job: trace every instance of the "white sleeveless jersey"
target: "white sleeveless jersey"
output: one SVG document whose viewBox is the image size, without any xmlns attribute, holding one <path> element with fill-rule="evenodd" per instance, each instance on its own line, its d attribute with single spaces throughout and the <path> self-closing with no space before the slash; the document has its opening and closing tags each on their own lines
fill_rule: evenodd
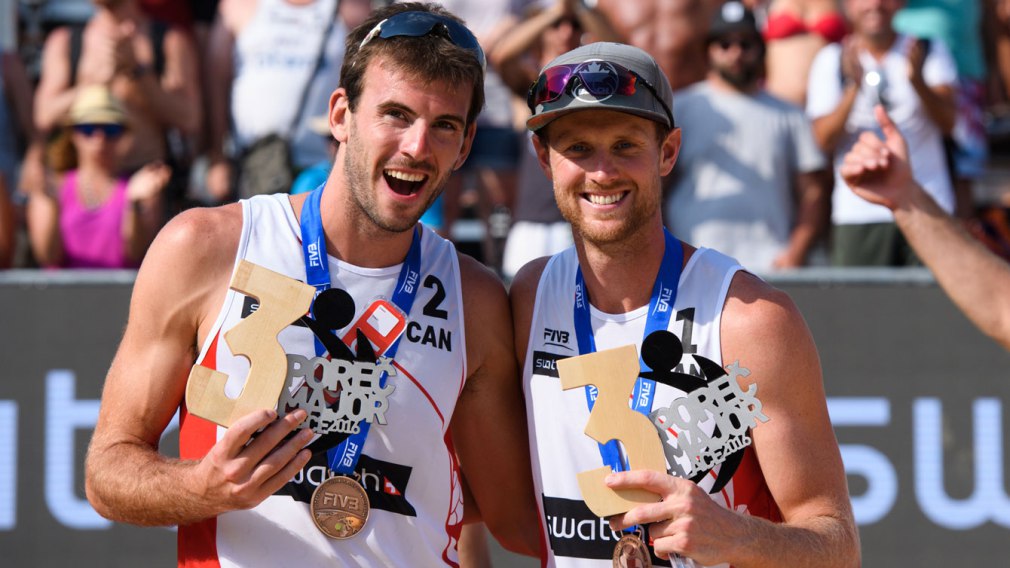
<svg viewBox="0 0 1010 568">
<path fill-rule="evenodd" d="M 619 535 L 611 531 L 606 520 L 595 516 L 584 503 L 577 481 L 577 474 L 604 466 L 598 443 L 583 432 L 590 415 L 584 387 L 562 391 L 556 364 L 558 360 L 579 355 L 574 322 L 575 283 L 578 258 L 573 247 L 551 258 L 540 280 L 536 297 L 523 376 L 535 487 L 538 494 L 542 527 L 548 547 L 548 566 L 569 567 L 609 567 Z M 701 377 L 699 356 L 722 365 L 720 334 L 721 313 L 732 278 L 741 267 L 732 259 L 713 250 L 703 248 L 696 251 L 683 270 L 668 328 L 684 345 L 684 355 L 675 371 Z M 729 483 L 711 497 L 722 506 L 779 521 L 778 509 L 771 497 L 750 448 Z M 633 344 L 640 350 L 649 309 L 648 305 L 624 314 L 606 314 L 590 306 L 590 310 L 597 351 Z M 687 393 L 658 382 L 652 409 L 663 409 Z M 713 486 L 718 467 L 698 484 L 707 491 Z M 654 565 L 669 566 L 668 562 L 652 557 Z"/>
<path fill-rule="evenodd" d="M 458 257 L 452 244 L 425 228 L 421 240 L 421 270 L 415 284 L 419 287 L 394 362 L 395 372 L 386 382 L 394 387 L 385 410 L 386 424 L 373 423 L 356 469 L 371 505 L 370 517 L 361 532 L 346 540 L 332 540 L 316 529 L 308 506 L 314 489 L 327 477 L 326 451 L 315 452 L 309 464 L 278 492 L 251 510 L 231 512 L 179 529 L 179 565 L 188 566 L 457 566 L 456 545 L 461 527 L 462 503 L 459 471 L 448 427 L 466 375 L 464 331 Z M 243 259 L 304 282 L 306 277 L 298 223 L 286 195 L 269 195 L 242 201 L 243 223 L 236 262 Z M 253 299 L 229 289 L 221 311 L 199 357 L 199 363 L 229 375 L 226 393 L 237 397 L 250 367 L 245 358 L 234 356 L 221 336 L 251 312 Z M 329 257 L 332 287 L 345 289 L 355 301 L 355 321 L 377 297 L 391 298 L 401 266 L 376 269 L 360 268 Z M 226 430 L 184 411 L 180 437 L 180 457 L 199 460 Z M 290 361 L 315 357 L 313 334 L 306 326 L 290 325 L 277 336 Z M 289 393 L 304 385 L 304 378 L 289 378 Z"/>
</svg>

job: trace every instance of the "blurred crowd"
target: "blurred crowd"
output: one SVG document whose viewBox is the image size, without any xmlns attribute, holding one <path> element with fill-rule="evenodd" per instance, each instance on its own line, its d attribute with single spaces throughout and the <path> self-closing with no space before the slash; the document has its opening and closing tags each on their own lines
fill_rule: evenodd
<svg viewBox="0 0 1010 568">
<path fill-rule="evenodd" d="M 422 220 L 509 279 L 527 261 L 569 247 L 572 239 L 525 129 L 527 91 L 544 65 L 567 50 L 593 41 L 622 41 L 652 53 L 675 88 L 674 115 L 685 140 L 676 167 L 666 183 L 664 218 L 672 232 L 694 245 L 718 248 L 758 273 L 810 265 L 899 266 L 918 264 L 886 209 L 856 199 L 833 170 L 861 131 L 877 128 L 871 108 L 882 103 L 908 140 L 915 177 L 945 210 L 956 215 L 993 251 L 1010 258 L 1009 201 L 988 203 L 974 189 L 990 172 L 1010 133 L 1010 0 L 440 0 L 468 23 L 489 56 L 486 99 L 470 157 Z M 338 85 L 346 34 L 384 1 L 378 0 L 0 0 L 0 268 L 136 268 L 161 225 L 184 208 L 223 204 L 261 193 L 310 191 L 326 181 L 335 148 L 326 117 L 330 94 Z"/>
</svg>

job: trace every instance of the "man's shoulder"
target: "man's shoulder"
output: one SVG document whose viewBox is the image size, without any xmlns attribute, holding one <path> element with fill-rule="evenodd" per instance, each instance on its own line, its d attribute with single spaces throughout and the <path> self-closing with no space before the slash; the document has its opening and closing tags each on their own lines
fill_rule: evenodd
<svg viewBox="0 0 1010 568">
<path fill-rule="evenodd" d="M 217 207 L 193 208 L 185 211 L 173 218 L 159 233 L 152 247 L 155 257 L 179 257 L 199 266 L 212 267 L 223 264 L 229 271 L 240 239 L 242 224 L 242 211 L 239 202 Z"/>
<path fill-rule="evenodd" d="M 796 306 L 787 293 L 774 287 L 759 277 L 744 270 L 739 270 L 734 276 L 727 294 L 722 325 L 724 333 L 731 333 L 739 337 L 764 335 L 770 329 L 776 329 L 776 326 L 789 326 L 802 324 L 802 319 Z"/>
</svg>

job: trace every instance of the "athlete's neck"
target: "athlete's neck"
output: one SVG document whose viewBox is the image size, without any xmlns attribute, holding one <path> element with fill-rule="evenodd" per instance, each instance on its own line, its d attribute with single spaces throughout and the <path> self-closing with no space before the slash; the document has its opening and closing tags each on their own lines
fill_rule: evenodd
<svg viewBox="0 0 1010 568">
<path fill-rule="evenodd" d="M 323 193 L 320 204 L 320 216 L 324 231 L 327 254 L 350 264 L 365 268 L 384 268 L 402 263 L 407 255 L 414 233 L 414 229 L 399 233 L 389 232 L 373 226 L 369 222 L 352 218 L 345 213 L 347 206 L 340 201 L 344 198 L 328 187 Z M 301 212 L 309 193 L 291 197 L 291 204 L 297 218 L 301 221 Z"/>
<path fill-rule="evenodd" d="M 665 250 L 665 236 L 661 224 L 638 232 L 633 236 L 618 243 L 602 245 L 589 242 L 577 236 L 575 244 L 591 305 L 604 312 L 615 314 L 628 312 L 648 304 Z"/>
</svg>

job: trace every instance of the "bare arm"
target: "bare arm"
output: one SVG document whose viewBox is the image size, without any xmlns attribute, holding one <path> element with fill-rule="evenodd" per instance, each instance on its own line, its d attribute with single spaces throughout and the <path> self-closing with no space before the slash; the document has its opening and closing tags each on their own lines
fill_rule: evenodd
<svg viewBox="0 0 1010 568">
<path fill-rule="evenodd" d="M 161 194 L 171 178 L 171 169 L 163 164 L 147 164 L 131 176 L 127 189 L 127 205 L 123 221 L 123 232 L 126 257 L 135 262 L 141 261 L 159 229 L 163 215 Z"/>
<path fill-rule="evenodd" d="M 237 205 L 215 210 L 191 210 L 175 218 L 157 238 L 136 279 L 126 331 L 105 383 L 98 420 L 86 461 L 86 490 L 89 501 L 100 514 L 116 521 L 144 525 L 187 524 L 228 511 L 253 507 L 285 484 L 309 460 L 310 452 L 302 448 L 311 438 L 311 430 L 305 429 L 285 443 L 281 439 L 296 428 L 305 415 L 302 410 L 275 421 L 275 411 L 258 410 L 236 421 L 201 460 L 170 459 L 158 452 L 159 437 L 182 401 L 188 372 L 195 360 L 198 331 L 210 325 L 227 283 L 237 241 L 240 213 Z M 266 429 L 251 442 L 252 434 L 262 427 Z"/>
<path fill-rule="evenodd" d="M 796 223 L 791 233 L 787 249 L 777 257 L 774 263 L 776 268 L 790 268 L 804 265 L 811 249 L 828 225 L 830 202 L 830 176 L 823 171 L 796 174 L 793 184 L 797 206 Z"/>
<path fill-rule="evenodd" d="M 41 187 L 31 188 L 28 194 L 28 201 L 26 211 L 26 224 L 28 232 L 29 243 L 35 259 L 43 267 L 58 267 L 62 265 L 63 259 L 63 251 L 62 240 L 59 227 L 59 211 L 58 188 L 49 186 L 50 182 L 55 182 L 50 178 L 45 178 Z"/>
<path fill-rule="evenodd" d="M 833 153 L 844 132 L 845 125 L 859 91 L 863 76 L 863 70 L 858 57 L 858 47 L 851 38 L 847 38 L 842 44 L 842 52 L 840 58 L 840 68 L 843 90 L 840 102 L 832 112 L 826 115 L 813 119 L 812 124 L 815 141 L 821 149 L 827 154 Z"/>
<path fill-rule="evenodd" d="M 489 60 L 515 94 L 525 97 L 526 91 L 535 79 L 538 72 L 534 65 L 524 60 L 524 55 L 539 47 L 540 39 L 544 31 L 562 17 L 561 4 L 555 4 L 522 21 L 502 36 L 488 55 Z"/>
<path fill-rule="evenodd" d="M 847 156 L 839 172 L 855 193 L 866 200 L 888 207 L 894 214 L 896 223 L 918 255 L 930 269 L 943 289 L 972 322 L 1006 349 L 1010 349 L 1010 297 L 1006 292 L 1010 286 L 1010 266 L 987 250 L 964 230 L 960 223 L 944 212 L 914 179 L 907 158 L 907 148 L 903 138 L 882 108 L 877 107 L 876 114 L 885 136 L 883 141 L 871 133 L 864 133 Z"/>
<path fill-rule="evenodd" d="M 752 429 L 753 447 L 768 486 L 785 522 L 775 523 L 718 506 L 701 488 L 688 480 L 642 469 L 615 475 L 607 483 L 612 487 L 639 486 L 664 496 L 662 502 L 640 506 L 612 519 L 611 526 L 623 527 L 649 521 L 657 555 L 664 556 L 675 552 L 709 566 L 724 562 L 739 568 L 785 566 L 849 567 L 859 565 L 858 535 L 851 510 L 842 462 L 827 413 L 818 357 L 812 338 L 797 310 L 788 297 L 748 273 L 738 273 L 732 284 L 722 318 L 723 362 L 737 361 L 752 373 L 741 387 L 757 384 L 756 394 L 769 421 Z"/>
<path fill-rule="evenodd" d="M 539 554 L 539 526 L 532 482 L 525 413 L 513 349 L 511 316 L 504 289 L 497 277 L 472 259 L 461 255 L 469 376 L 454 413 L 451 427 L 454 443 L 465 477 L 484 523 L 505 548 L 528 555 Z M 467 516 L 466 521 L 477 520 Z"/>
<path fill-rule="evenodd" d="M 210 168 L 207 175 L 207 187 L 213 197 L 222 201 L 229 198 L 231 169 L 224 152 L 224 144 L 229 130 L 230 94 L 233 77 L 233 58 L 234 36 L 226 23 L 225 10 L 228 4 L 222 3 L 210 33 L 208 55 L 206 59 L 204 74 L 206 90 L 208 129 L 208 156 L 210 160 Z"/>
<path fill-rule="evenodd" d="M 926 57 L 925 48 L 925 42 L 920 40 L 912 44 L 908 52 L 909 66 L 909 79 L 912 86 L 922 103 L 927 114 L 930 118 L 944 134 L 951 134 L 956 118 L 955 89 L 953 85 L 944 85 L 930 86 L 926 83 L 922 73 L 924 61 Z"/>
<path fill-rule="evenodd" d="M 194 40 L 189 34 L 178 28 L 171 28 L 165 33 L 164 44 L 165 70 L 160 78 L 150 71 L 141 74 L 133 80 L 141 91 L 159 122 L 189 134 L 197 132 L 201 124 L 203 111 L 200 94 L 199 69 Z"/>
<path fill-rule="evenodd" d="M 76 95 L 76 91 L 70 83 L 70 31 L 66 28 L 59 28 L 51 33 L 45 43 L 42 56 L 42 71 L 36 91 L 34 102 L 35 126 L 42 131 L 47 131 L 54 127 L 68 111 Z"/>
</svg>

